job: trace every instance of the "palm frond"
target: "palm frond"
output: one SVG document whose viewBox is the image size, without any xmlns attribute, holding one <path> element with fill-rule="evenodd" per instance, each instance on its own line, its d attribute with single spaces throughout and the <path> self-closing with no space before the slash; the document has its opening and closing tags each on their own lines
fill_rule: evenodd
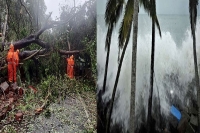
<svg viewBox="0 0 200 133">
<path fill-rule="evenodd" d="M 156 25 L 157 29 L 158 27 L 160 37 L 162 37 L 161 32 L 160 26 L 159 23 L 157 16 L 156 9 L 156 1 L 154 0 L 140 0 L 140 6 L 141 4 L 144 8 L 144 9 L 147 13 L 154 21 Z"/>
<path fill-rule="evenodd" d="M 106 7 L 105 18 L 105 22 L 108 26 L 107 37 L 106 35 L 105 49 L 107 49 L 107 47 L 110 47 L 111 39 L 113 28 L 114 24 L 115 26 L 118 21 L 120 16 L 123 9 L 124 0 L 109 0 L 107 3 Z"/>
<path fill-rule="evenodd" d="M 196 26 L 197 16 L 197 12 L 198 0 L 189 0 L 189 8 L 190 18 L 190 22 L 192 30 L 194 30 L 195 32 Z"/>
<path fill-rule="evenodd" d="M 134 1 L 132 0 L 128 0 L 127 4 L 126 5 L 125 13 L 124 14 L 123 21 L 121 23 L 121 27 L 120 27 L 118 39 L 119 39 L 119 47 L 122 48 L 124 44 L 125 41 L 129 41 L 129 38 L 131 30 L 130 31 L 132 24 L 133 20 L 134 6 Z"/>
<path fill-rule="evenodd" d="M 150 3 L 150 1 L 148 0 L 139 0 L 140 7 L 141 6 L 143 6 L 146 12 L 149 13 Z"/>
<path fill-rule="evenodd" d="M 118 21 L 123 9 L 124 0 L 110 0 L 107 2 L 105 16 L 105 20 L 106 24 L 107 24 L 111 23 L 116 24 L 117 22 Z"/>
<path fill-rule="evenodd" d="M 156 14 L 154 17 L 155 19 L 154 20 L 157 27 L 158 28 L 160 37 L 162 37 L 161 32 L 161 31 L 160 27 L 159 22 Z"/>
</svg>

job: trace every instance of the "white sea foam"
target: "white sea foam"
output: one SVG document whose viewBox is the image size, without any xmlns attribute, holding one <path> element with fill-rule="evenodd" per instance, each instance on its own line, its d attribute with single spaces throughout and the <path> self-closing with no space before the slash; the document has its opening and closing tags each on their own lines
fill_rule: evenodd
<svg viewBox="0 0 200 133">
<path fill-rule="evenodd" d="M 171 104 L 169 103 L 170 99 L 175 97 L 180 99 L 182 106 L 185 106 L 184 100 L 188 98 L 186 96 L 188 89 L 188 85 L 194 77 L 194 73 L 193 50 L 193 43 L 191 35 L 190 27 L 188 25 L 188 29 L 185 32 L 184 38 L 181 42 L 181 47 L 177 47 L 177 45 L 169 31 L 162 32 L 162 38 L 159 37 L 158 33 L 156 33 L 155 46 L 155 75 L 156 83 L 154 79 L 154 97 L 158 95 L 157 87 L 158 87 L 160 100 L 161 110 L 162 114 L 169 115 L 170 108 Z M 140 114 L 143 105 L 146 109 L 147 113 L 148 101 L 148 96 L 150 84 L 150 68 L 151 34 L 152 33 L 148 32 L 143 35 L 139 34 L 138 38 L 137 53 L 136 93 L 136 116 Z M 128 128 L 128 123 L 130 107 L 131 72 L 132 45 L 132 34 L 128 45 L 122 67 L 117 90 L 117 94 L 119 97 L 114 106 L 112 118 L 115 122 L 119 122 L 125 125 L 125 130 L 129 129 Z M 118 65 L 117 59 L 118 55 L 118 34 L 117 30 L 114 30 L 111 42 L 110 58 L 109 62 L 107 84 L 107 89 L 106 93 L 102 96 L 105 102 L 110 99 L 114 84 L 116 76 Z M 98 73 L 98 82 L 99 88 L 97 89 L 102 89 L 104 75 L 104 71 L 106 56 L 105 46 L 106 30 L 99 25 L 97 27 L 97 51 Z M 197 56 L 200 56 L 200 19 L 197 23 L 196 34 Z M 182 87 L 178 87 L 171 81 L 166 80 L 166 75 L 172 75 L 170 74 L 178 75 L 178 84 Z M 138 118 L 136 123 L 140 124 L 140 120 Z M 173 90 L 173 95 L 169 92 Z M 171 96 L 167 95 L 167 92 L 172 95 Z M 196 90 L 194 93 L 196 94 Z"/>
</svg>

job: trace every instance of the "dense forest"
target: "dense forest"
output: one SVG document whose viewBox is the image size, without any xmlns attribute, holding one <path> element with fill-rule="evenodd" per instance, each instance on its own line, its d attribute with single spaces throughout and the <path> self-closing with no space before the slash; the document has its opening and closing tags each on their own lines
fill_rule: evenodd
<svg viewBox="0 0 200 133">
<path fill-rule="evenodd" d="M 91 106 L 94 110 L 87 109 L 90 102 L 86 100 L 88 99 L 95 103 L 96 70 L 96 0 L 91 0 L 85 1 L 85 3 L 81 5 L 72 7 L 66 4 L 60 6 L 60 16 L 56 20 L 52 20 L 51 13 L 45 14 L 47 8 L 45 4 L 44 0 L 6 0 L 4 1 L 0 1 L 0 25 L 0 32 L 2 33 L 0 51 L 0 83 L 4 83 L 7 82 L 8 77 L 6 57 L 11 43 L 14 45 L 15 50 L 19 48 L 19 64 L 17 74 L 17 85 L 24 89 L 24 95 L 12 104 L 14 105 L 12 112 L 4 118 L 7 122 L 0 122 L 0 128 L 2 132 L 37 131 L 43 131 L 45 130 L 33 129 L 26 125 L 35 124 L 34 121 L 27 123 L 33 116 L 30 112 L 34 112 L 34 116 L 40 112 L 36 109 L 40 106 L 45 117 L 52 113 L 51 106 L 54 103 L 59 103 L 70 97 L 72 95 L 80 100 L 83 107 L 87 115 L 93 112 L 90 118 L 86 115 L 94 125 L 95 121 L 95 117 L 91 117 L 95 112 L 95 107 Z M 74 68 L 74 79 L 69 79 L 66 74 L 66 65 L 67 67 L 66 59 L 73 54 L 75 63 Z M 22 112 L 24 115 L 24 126 L 21 122 L 21 126 L 16 126 L 16 120 L 12 120 L 12 118 L 16 112 Z M 84 127 L 75 129 L 88 130 L 85 125 Z M 94 126 L 91 127 L 89 129 L 93 130 Z M 63 129 L 65 132 L 70 130 Z M 21 129 L 17 129 L 20 127 L 24 127 Z M 83 125 L 85 121 L 80 124 Z"/>
</svg>

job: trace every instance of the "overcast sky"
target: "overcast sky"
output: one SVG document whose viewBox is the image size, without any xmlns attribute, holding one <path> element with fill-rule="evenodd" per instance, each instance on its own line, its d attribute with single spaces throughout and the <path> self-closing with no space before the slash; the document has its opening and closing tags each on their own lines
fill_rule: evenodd
<svg viewBox="0 0 200 133">
<path fill-rule="evenodd" d="M 157 0 L 156 2 L 157 14 L 189 14 L 189 0 Z M 97 0 L 97 14 L 104 14 L 107 1 L 108 0 Z M 198 5 L 198 15 L 200 15 L 200 8 Z M 143 9 L 139 11 L 141 12 L 139 13 L 143 14 L 145 13 Z"/>
<path fill-rule="evenodd" d="M 60 16 L 60 12 L 59 9 L 60 5 L 68 5 L 72 7 L 74 6 L 74 0 L 44 0 L 47 7 L 46 15 L 47 14 L 49 14 L 49 12 L 52 12 L 52 15 L 51 15 L 53 19 L 55 19 L 57 15 L 58 18 Z M 86 1 L 88 0 L 75 0 L 75 5 L 78 6 L 81 4 L 82 4 Z"/>
</svg>

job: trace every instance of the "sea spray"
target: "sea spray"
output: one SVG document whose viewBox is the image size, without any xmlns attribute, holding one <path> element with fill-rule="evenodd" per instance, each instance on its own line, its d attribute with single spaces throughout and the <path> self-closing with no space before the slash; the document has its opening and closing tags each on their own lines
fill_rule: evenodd
<svg viewBox="0 0 200 133">
<path fill-rule="evenodd" d="M 162 38 L 161 39 L 156 31 L 155 50 L 155 70 L 153 98 L 153 115 L 155 116 L 158 109 L 156 100 L 160 100 L 160 112 L 163 117 L 167 118 L 170 114 L 170 107 L 175 104 L 177 106 L 182 109 L 185 107 L 190 106 L 191 102 L 191 95 L 193 100 L 196 100 L 196 90 L 194 86 L 190 84 L 194 81 L 194 70 L 192 37 L 191 36 L 190 25 L 187 25 L 187 30 L 185 30 L 182 37 L 176 37 L 178 38 L 182 38 L 178 41 L 175 41 L 173 33 L 166 30 L 162 31 Z M 137 61 L 136 86 L 136 127 L 140 127 L 141 123 L 145 123 L 147 114 L 148 100 L 148 95 L 150 84 L 150 66 L 151 36 L 151 32 L 148 30 L 145 32 L 139 30 L 138 40 L 137 55 Z M 129 121 L 130 104 L 131 74 L 131 64 L 132 42 L 132 38 L 130 38 L 130 41 L 126 51 L 121 71 L 116 95 L 115 100 L 113 112 L 112 116 L 113 124 L 120 124 L 124 131 L 128 131 Z M 117 56 L 118 58 L 118 30 L 115 30 L 114 29 L 111 41 L 111 47 L 109 63 L 108 70 L 108 74 L 106 90 L 105 94 L 102 97 L 105 104 L 110 100 L 116 76 L 118 65 Z M 105 25 L 97 22 L 97 51 L 98 73 L 98 89 L 97 94 L 101 88 L 102 90 L 106 54 L 105 47 L 106 29 Z M 200 46 L 200 21 L 198 18 L 196 34 L 197 50 L 197 55 L 199 58 Z M 142 29 L 145 27 L 149 27 L 147 29 L 150 29 L 150 23 L 146 22 Z M 161 29 L 162 30 L 162 23 L 160 23 Z M 179 42 L 182 44 L 177 44 Z M 119 27 L 115 27 L 118 29 Z"/>
</svg>

